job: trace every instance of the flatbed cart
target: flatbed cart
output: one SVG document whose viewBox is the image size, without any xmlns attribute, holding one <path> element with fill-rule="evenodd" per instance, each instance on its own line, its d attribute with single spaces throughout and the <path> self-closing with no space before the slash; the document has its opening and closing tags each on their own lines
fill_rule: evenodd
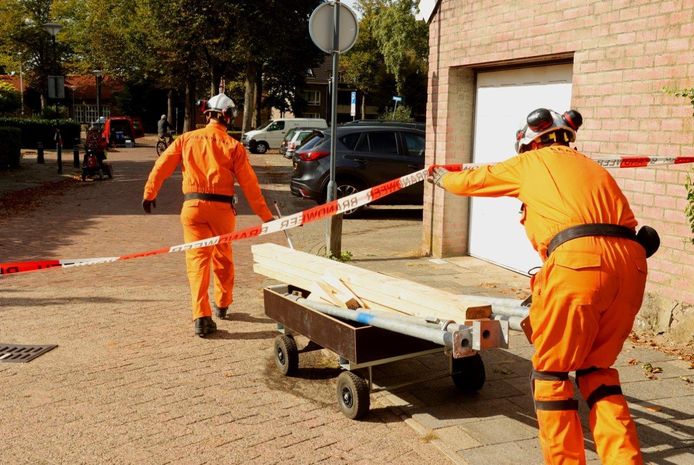
<svg viewBox="0 0 694 465">
<path fill-rule="evenodd" d="M 307 301 L 303 301 L 310 293 L 294 286 L 283 284 L 264 288 L 264 306 L 266 315 L 276 321 L 280 334 L 274 340 L 274 356 L 275 364 L 283 375 L 290 376 L 297 372 L 300 353 L 327 348 L 338 355 L 340 367 L 344 370 L 337 378 L 337 400 L 341 412 L 350 419 L 359 419 L 369 411 L 372 382 L 372 367 L 434 353 L 445 352 L 449 359 L 449 372 L 455 386 L 463 392 L 470 394 L 479 391 L 485 382 L 484 364 L 477 350 L 494 347 L 507 347 L 508 335 L 508 325 L 503 322 L 488 320 L 469 327 L 460 325 L 461 331 L 450 331 L 450 337 L 444 334 L 446 340 L 454 341 L 449 348 L 431 341 L 370 325 L 335 317 L 309 307 Z M 309 343 L 300 350 L 294 338 L 294 333 L 309 338 Z M 431 332 L 442 332 L 429 324 Z M 355 312 L 350 310 L 336 309 L 340 311 Z M 361 376 L 366 371 L 367 377 Z"/>
</svg>

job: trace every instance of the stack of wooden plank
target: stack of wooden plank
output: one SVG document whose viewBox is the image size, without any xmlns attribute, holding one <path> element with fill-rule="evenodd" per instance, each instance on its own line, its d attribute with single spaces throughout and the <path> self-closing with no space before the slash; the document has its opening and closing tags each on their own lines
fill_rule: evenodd
<svg viewBox="0 0 694 465">
<path fill-rule="evenodd" d="M 390 276 L 274 244 L 268 243 L 252 246 L 254 261 L 254 271 L 259 274 L 312 292 L 309 298 L 318 299 L 351 308 L 363 308 L 381 310 L 414 316 L 444 320 L 452 320 L 462 324 L 466 320 L 474 318 L 488 318 L 491 313 L 491 307 L 482 300 L 459 296 L 410 281 Z"/>
</svg>

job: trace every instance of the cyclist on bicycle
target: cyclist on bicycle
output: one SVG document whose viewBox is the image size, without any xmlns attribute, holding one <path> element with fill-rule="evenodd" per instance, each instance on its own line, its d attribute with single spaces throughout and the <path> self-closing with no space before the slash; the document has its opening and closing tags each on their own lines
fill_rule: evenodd
<svg viewBox="0 0 694 465">
<path fill-rule="evenodd" d="M 171 137 L 170 130 L 170 125 L 165 114 L 163 114 L 158 122 L 158 135 L 160 139 L 165 140 Z"/>
<path fill-rule="evenodd" d="M 157 157 L 173 142 L 173 137 L 171 127 L 169 123 L 165 114 L 163 114 L 158 122 L 158 141 L 156 145 Z"/>
</svg>

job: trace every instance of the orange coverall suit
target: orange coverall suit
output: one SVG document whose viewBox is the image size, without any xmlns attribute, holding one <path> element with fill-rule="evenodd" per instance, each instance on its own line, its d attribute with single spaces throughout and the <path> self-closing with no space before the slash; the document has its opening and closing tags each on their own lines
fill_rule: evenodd
<svg viewBox="0 0 694 465">
<path fill-rule="evenodd" d="M 540 271 L 531 279 L 532 303 L 529 314 L 535 351 L 533 358 L 533 391 L 544 458 L 547 464 L 586 464 L 583 437 L 572 385 L 567 373 L 575 370 L 577 383 L 590 408 L 589 422 L 599 456 L 605 465 L 643 464 L 636 429 L 621 391 L 618 373 L 611 367 L 620 352 L 642 302 L 647 271 L 645 251 L 641 245 L 632 240 L 618 237 L 592 236 L 573 239 L 563 243 L 547 257 L 547 246 L 556 233 L 571 226 L 590 223 L 606 223 L 635 228 L 636 221 L 625 197 L 610 174 L 595 162 L 569 147 L 555 145 L 525 152 L 501 163 L 468 171 L 446 173 L 439 182 L 445 190 L 462 195 L 494 197 L 501 196 L 516 197 L 524 203 L 521 221 L 532 244 L 544 262 Z"/>
<path fill-rule="evenodd" d="M 212 121 L 204 128 L 185 133 L 176 139 L 156 161 L 145 186 L 144 199 L 151 200 L 156 198 L 163 182 L 181 164 L 183 193 L 200 193 L 230 196 L 234 195 L 234 179 L 238 181 L 253 211 L 264 221 L 274 219 L 261 193 L 256 174 L 250 164 L 244 146 L 228 135 L 223 124 Z M 192 297 L 193 319 L 212 315 L 208 295 L 211 262 L 214 276 L 214 297 L 218 308 L 228 307 L 233 299 L 234 270 L 231 243 L 186 250 L 186 264 Z M 235 227 L 235 213 L 230 203 L 195 199 L 184 201 L 180 217 L 186 243 L 233 232 Z"/>
</svg>

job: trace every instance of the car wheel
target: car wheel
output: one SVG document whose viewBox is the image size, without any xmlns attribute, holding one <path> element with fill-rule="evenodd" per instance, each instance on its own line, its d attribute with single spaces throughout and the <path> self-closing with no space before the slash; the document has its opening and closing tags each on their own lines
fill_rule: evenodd
<svg viewBox="0 0 694 465">
<path fill-rule="evenodd" d="M 351 180 L 338 180 L 336 189 L 337 199 L 351 195 L 363 190 L 363 186 L 358 182 Z M 363 206 L 353 209 L 344 211 L 343 216 L 347 218 L 352 218 L 357 216 L 365 208 Z"/>
<path fill-rule="evenodd" d="M 264 142 L 258 142 L 257 146 L 256 147 L 256 152 L 260 154 L 262 154 L 266 153 L 269 148 L 268 144 Z"/>
</svg>

